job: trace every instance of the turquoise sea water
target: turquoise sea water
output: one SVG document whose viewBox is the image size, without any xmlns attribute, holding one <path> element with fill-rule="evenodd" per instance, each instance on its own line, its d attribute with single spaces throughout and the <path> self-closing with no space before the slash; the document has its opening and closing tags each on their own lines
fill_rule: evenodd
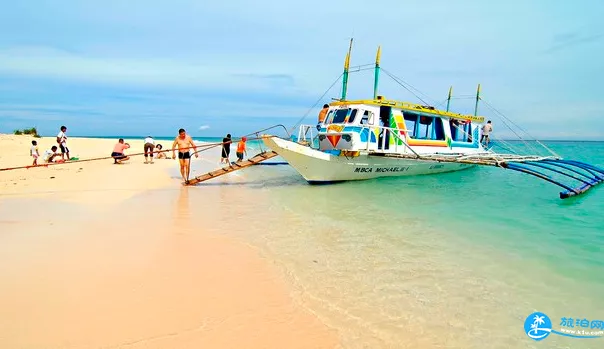
<svg viewBox="0 0 604 349">
<path fill-rule="evenodd" d="M 260 166 L 241 171 L 237 178 L 199 186 L 190 192 L 191 200 L 220 212 L 204 219 L 204 225 L 218 224 L 217 233 L 234 235 L 260 248 L 270 259 L 283 268 L 288 278 L 295 286 L 297 299 L 328 324 L 340 330 L 345 348 L 423 348 L 444 347 L 467 348 L 596 348 L 604 346 L 604 339 L 577 339 L 551 335 L 540 343 L 529 339 L 522 328 L 527 316 L 536 311 L 547 313 L 557 331 L 562 317 L 604 321 L 604 187 L 594 189 L 586 195 L 566 200 L 558 199 L 560 188 L 541 180 L 509 170 L 481 167 L 448 174 L 379 179 L 322 186 L 310 186 L 290 166 Z M 563 157 L 604 166 L 604 142 L 550 142 L 546 145 Z M 215 208 L 216 202 L 226 201 L 230 204 Z"/>
</svg>

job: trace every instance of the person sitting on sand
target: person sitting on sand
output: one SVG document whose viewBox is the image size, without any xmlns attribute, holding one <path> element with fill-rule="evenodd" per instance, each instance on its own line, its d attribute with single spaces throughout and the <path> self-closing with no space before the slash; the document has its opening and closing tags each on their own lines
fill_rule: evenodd
<svg viewBox="0 0 604 349">
<path fill-rule="evenodd" d="M 130 148 L 130 146 L 128 143 L 124 143 L 124 139 L 119 139 L 118 143 L 115 145 L 113 151 L 111 155 L 114 159 L 114 164 L 120 164 L 125 161 L 129 160 L 129 157 L 124 154 L 124 150 Z"/>
<path fill-rule="evenodd" d="M 42 159 L 47 163 L 54 163 L 52 162 L 60 163 L 65 162 L 65 160 L 63 159 L 54 160 L 57 157 L 61 155 L 57 153 L 58 147 L 56 146 L 52 146 L 51 149 L 45 151 L 43 155 L 42 154 Z"/>
<path fill-rule="evenodd" d="M 33 140 L 32 142 L 32 146 L 30 149 L 30 153 L 33 158 L 33 162 L 32 166 L 37 166 L 37 160 L 39 157 L 40 156 L 37 144 L 37 141 Z"/>
<path fill-rule="evenodd" d="M 246 156 L 247 154 L 246 147 L 246 143 L 245 143 L 247 139 L 246 137 L 242 137 L 237 146 L 237 150 L 236 154 L 238 159 L 237 162 L 239 162 L 243 160 L 244 152 Z"/>
<path fill-rule="evenodd" d="M 161 151 L 163 147 L 161 144 L 157 144 L 156 148 L 157 156 L 156 154 L 156 159 L 169 159 L 171 158 L 167 156 L 166 153 Z"/>
</svg>

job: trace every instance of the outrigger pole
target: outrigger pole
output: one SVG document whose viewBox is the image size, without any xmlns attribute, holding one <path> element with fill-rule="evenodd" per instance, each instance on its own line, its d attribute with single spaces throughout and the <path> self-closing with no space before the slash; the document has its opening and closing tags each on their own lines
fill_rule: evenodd
<svg viewBox="0 0 604 349">
<path fill-rule="evenodd" d="M 349 49 L 345 59 L 343 78 L 342 94 L 341 99 L 342 101 L 346 100 L 347 87 L 348 81 L 349 72 L 350 58 L 353 40 L 351 37 L 350 42 Z"/>
<path fill-rule="evenodd" d="M 381 46 L 378 46 L 378 50 L 377 51 L 375 64 L 374 81 L 374 92 L 373 99 L 375 100 L 377 99 L 378 87 L 380 68 L 380 67 Z"/>
<path fill-rule="evenodd" d="M 478 107 L 478 103 L 480 99 L 480 84 L 478 84 L 477 92 L 476 96 L 476 100 L 475 107 L 474 116 L 477 116 Z"/>
<path fill-rule="evenodd" d="M 452 85 L 449 90 L 448 96 L 447 103 L 446 111 L 448 112 L 449 110 L 451 97 L 452 95 L 452 87 L 453 89 Z"/>
</svg>

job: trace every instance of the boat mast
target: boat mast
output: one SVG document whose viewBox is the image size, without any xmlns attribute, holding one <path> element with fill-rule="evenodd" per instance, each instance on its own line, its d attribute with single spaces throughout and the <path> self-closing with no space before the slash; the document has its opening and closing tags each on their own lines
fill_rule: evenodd
<svg viewBox="0 0 604 349">
<path fill-rule="evenodd" d="M 353 40 L 351 37 L 350 42 L 349 49 L 345 59 L 343 78 L 342 94 L 341 99 L 342 101 L 346 100 L 347 87 L 348 81 L 349 72 L 350 58 Z"/>
<path fill-rule="evenodd" d="M 378 50 L 377 51 L 375 64 L 374 81 L 374 94 L 373 99 L 376 100 L 377 98 L 378 84 L 379 80 L 380 66 L 381 46 L 378 46 Z"/>
<path fill-rule="evenodd" d="M 478 103 L 480 99 L 480 84 L 478 84 L 476 99 L 475 107 L 474 116 L 477 116 L 478 104 Z"/>
<path fill-rule="evenodd" d="M 452 94 L 452 85 L 449 90 L 448 96 L 447 103 L 446 111 L 448 112 L 449 110 L 450 102 Z"/>
</svg>

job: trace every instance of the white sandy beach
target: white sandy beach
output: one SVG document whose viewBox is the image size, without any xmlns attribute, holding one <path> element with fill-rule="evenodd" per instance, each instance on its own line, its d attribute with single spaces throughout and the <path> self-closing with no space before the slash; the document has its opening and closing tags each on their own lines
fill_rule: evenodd
<svg viewBox="0 0 604 349">
<path fill-rule="evenodd" d="M 154 164 L 143 164 L 144 158 L 140 156 L 123 165 L 113 165 L 112 159 L 0 172 L 0 259 L 0 305 L 4 314 L 0 321 L 0 346 L 6 348 L 333 348 L 338 346 L 338 334 L 297 304 L 290 295 L 292 289 L 274 265 L 262 257 L 257 250 L 235 239 L 217 234 L 221 227 L 206 227 L 189 218 L 197 214 L 188 202 L 188 190 L 205 190 L 213 198 L 221 198 L 216 187 L 193 188 L 181 187 L 176 160 L 156 160 Z M 26 136 L 0 135 L 0 168 L 30 165 L 29 149 L 33 138 Z M 109 155 L 116 140 L 77 138 L 69 138 L 70 155 L 84 159 Z M 217 167 L 218 149 L 203 154 L 201 164 L 209 169 Z M 40 153 L 56 143 L 54 138 L 37 138 Z M 128 153 L 143 152 L 142 140 L 127 140 L 132 146 Z M 247 221 L 246 212 L 239 212 L 242 222 Z M 163 141 L 164 149 L 171 146 Z"/>
</svg>

